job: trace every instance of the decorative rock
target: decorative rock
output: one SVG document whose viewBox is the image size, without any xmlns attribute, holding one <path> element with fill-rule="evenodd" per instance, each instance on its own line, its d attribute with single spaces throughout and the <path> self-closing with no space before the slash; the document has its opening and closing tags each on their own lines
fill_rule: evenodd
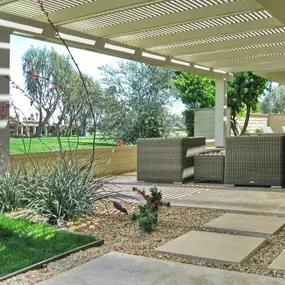
<svg viewBox="0 0 285 285">
<path fill-rule="evenodd" d="M 273 275 L 277 275 L 275 274 L 280 273 L 285 274 L 285 250 L 283 250 L 279 256 L 272 262 L 268 268 L 273 272 Z"/>
</svg>

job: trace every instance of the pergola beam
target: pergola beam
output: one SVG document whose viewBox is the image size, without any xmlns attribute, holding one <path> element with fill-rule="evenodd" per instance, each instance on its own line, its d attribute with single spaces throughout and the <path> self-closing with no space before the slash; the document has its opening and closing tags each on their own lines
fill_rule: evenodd
<svg viewBox="0 0 285 285">
<path fill-rule="evenodd" d="M 252 63 L 250 62 L 247 64 L 245 63 L 241 65 L 235 65 L 233 64 L 232 66 L 224 67 L 221 69 L 227 72 L 241 72 L 246 71 L 259 72 L 263 72 L 267 73 L 268 72 L 272 72 L 284 70 L 284 62 L 277 62 L 279 61 L 274 62 L 270 61 L 271 62 L 265 61 L 267 62 L 257 62 L 256 60 L 256 63 Z"/>
<path fill-rule="evenodd" d="M 184 11 L 158 16 L 154 18 L 143 19 L 136 21 L 136 25 L 132 25 L 129 23 L 124 23 L 120 24 L 89 31 L 87 33 L 101 37 L 112 37 L 124 35 L 142 31 L 147 30 L 163 27 L 192 22 L 199 20 L 205 20 L 222 16 L 235 14 L 237 13 L 248 12 L 262 9 L 262 6 L 254 0 L 244 0 L 240 1 L 205 7 L 202 9 L 196 9 Z"/>
<path fill-rule="evenodd" d="M 190 40 L 194 40 L 211 37 L 226 35 L 235 33 L 239 33 L 247 31 L 252 31 L 264 29 L 269 28 L 281 27 L 282 26 L 279 21 L 274 18 L 268 18 L 266 19 L 258 20 L 246 22 L 242 22 L 235 24 L 231 24 L 223 26 L 217 27 L 208 28 L 192 31 L 183 32 L 166 35 L 159 36 L 148 38 L 129 41 L 128 40 L 128 44 L 134 46 L 138 47 L 149 48 L 161 45 Z"/>
<path fill-rule="evenodd" d="M 285 25 L 285 16 L 284 18 L 285 12 L 285 1 L 281 0 L 256 0 L 259 4 L 263 6 L 270 14 L 276 18 L 282 23 Z"/>
<path fill-rule="evenodd" d="M 252 48 L 245 48 L 248 46 L 243 46 L 245 49 L 237 51 L 233 51 L 225 52 L 227 51 L 217 50 L 221 52 L 219 52 L 210 54 L 194 55 L 190 55 L 182 58 L 185 59 L 183 60 L 194 62 L 202 62 L 218 60 L 222 60 L 231 59 L 237 57 L 237 58 L 244 57 L 248 56 L 250 53 L 250 56 L 256 56 L 266 54 L 271 54 L 280 53 L 285 51 L 285 38 L 284 41 L 282 45 L 264 47 Z"/>
<path fill-rule="evenodd" d="M 0 6 L 6 5 L 14 2 L 17 2 L 19 0 L 0 0 Z"/>
<path fill-rule="evenodd" d="M 253 72 L 257 75 L 268 79 L 274 81 L 279 82 L 281 84 L 285 85 L 285 71 L 283 70 L 281 71 L 264 72 Z"/>
<path fill-rule="evenodd" d="M 250 57 L 250 56 L 243 58 L 233 58 L 232 60 L 205 62 L 199 62 L 198 64 L 212 68 L 218 68 L 220 69 L 233 67 L 237 66 L 237 67 L 246 65 L 255 64 L 261 64 L 265 63 L 269 64 L 283 62 L 284 65 L 285 57 L 285 53 L 284 51 L 283 55 L 277 54 L 268 56 L 260 57 Z"/>
<path fill-rule="evenodd" d="M 212 51 L 220 49 L 229 48 L 241 47 L 251 45 L 270 43 L 274 43 L 278 42 L 285 41 L 285 33 L 278 33 L 274 34 L 259 36 L 255 36 L 249 37 L 242 39 L 238 39 L 219 41 L 213 43 L 203 44 L 199 44 L 192 46 L 188 46 L 173 48 L 166 49 L 156 51 L 162 54 L 172 56 L 179 56 L 186 55 L 197 52 Z"/>
<path fill-rule="evenodd" d="M 106 13 L 108 13 L 120 10 L 127 9 L 141 5 L 145 5 L 149 3 L 153 3 L 154 1 L 148 0 L 122 0 L 118 1 L 110 0 L 98 0 L 100 1 L 95 1 L 82 5 L 69 8 L 51 13 L 49 15 L 52 20 L 55 24 L 60 24 L 67 23 L 71 21 L 74 22 L 77 20 L 84 19 L 93 16 L 97 16 Z M 42 15 L 35 18 L 35 19 L 40 21 L 47 22 L 45 15 Z M 164 0 L 156 0 L 155 2 L 160 2 Z"/>
<path fill-rule="evenodd" d="M 106 40 L 69 29 L 65 28 L 59 28 L 59 32 L 70 36 L 77 37 L 77 41 L 66 40 L 69 46 L 100 53 L 141 62 L 143 62 L 155 65 L 168 67 L 173 69 L 216 78 L 222 75 L 210 69 L 207 70 L 195 68 L 193 63 L 188 62 L 189 65 L 181 64 L 172 61 L 173 57 L 166 57 L 162 60 L 144 56 L 144 53 L 150 53 L 150 52 L 146 50 L 125 45 L 110 40 Z M 40 22 L 30 19 L 24 19 L 21 17 L 0 12 L 0 19 L 12 21 L 14 23 L 19 23 L 31 27 L 36 27 L 43 30 L 42 33 L 33 32 L 32 30 L 21 36 L 25 36 L 47 41 L 62 44 L 61 40 L 55 37 L 55 32 L 49 23 Z M 19 26 L 13 28 L 1 27 L 11 32 L 15 32 L 13 31 L 24 32 Z M 115 49 L 106 48 L 105 44 L 110 44 L 114 45 L 119 49 L 115 50 Z M 83 42 L 83 39 L 93 40 L 96 44 L 87 44 Z M 232 75 L 228 74 L 223 74 L 222 76 L 228 78 L 226 79 L 231 81 Z M 132 53 L 118 50 L 124 48 L 129 49 Z M 156 53 L 152 53 L 155 56 L 162 56 Z"/>
</svg>

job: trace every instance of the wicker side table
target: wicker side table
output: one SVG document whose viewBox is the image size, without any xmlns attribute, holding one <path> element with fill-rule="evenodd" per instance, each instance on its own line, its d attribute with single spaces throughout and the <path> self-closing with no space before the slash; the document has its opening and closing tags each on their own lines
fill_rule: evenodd
<svg viewBox="0 0 285 285">
<path fill-rule="evenodd" d="M 163 138 L 139 139 L 137 142 L 137 181 L 154 182 L 164 182 L 173 183 L 177 182 L 182 183 L 194 177 L 194 155 L 205 151 L 206 147 L 206 141 L 205 137 L 195 137 L 191 138 L 184 138 L 180 139 L 174 138 L 173 139 Z"/>
<path fill-rule="evenodd" d="M 224 181 L 224 172 L 225 158 L 225 154 L 223 153 L 209 153 L 207 154 L 201 154 L 195 155 L 194 160 L 194 181 L 197 182 L 210 182 L 223 183 Z"/>
</svg>

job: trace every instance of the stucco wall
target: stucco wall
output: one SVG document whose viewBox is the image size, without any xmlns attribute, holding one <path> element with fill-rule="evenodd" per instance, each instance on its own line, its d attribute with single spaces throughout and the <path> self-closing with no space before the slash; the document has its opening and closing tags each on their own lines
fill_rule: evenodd
<svg viewBox="0 0 285 285">
<path fill-rule="evenodd" d="M 268 120 L 268 126 L 270 126 L 275 133 L 279 133 L 282 132 L 281 126 L 285 126 L 285 115 L 283 114 L 277 115 L 269 115 Z"/>
<path fill-rule="evenodd" d="M 137 157 L 136 146 L 122 146 L 124 147 L 108 148 L 100 148 L 96 149 L 95 155 L 96 159 L 96 164 L 94 169 L 97 173 L 109 175 L 115 175 L 130 172 L 136 171 Z M 15 164 L 19 166 L 25 165 L 26 169 L 33 170 L 35 167 L 40 166 L 44 167 L 45 164 L 55 165 L 58 158 L 60 158 L 60 152 L 42 152 L 38 153 L 32 153 L 28 155 L 20 154 L 15 154 L 10 156 L 11 164 Z M 92 150 L 78 150 L 76 155 L 80 160 L 85 161 L 90 160 L 92 154 Z M 65 155 L 67 156 L 71 154 L 68 150 Z M 75 154 L 75 150 L 71 153 Z"/>
<path fill-rule="evenodd" d="M 215 139 L 215 109 L 213 108 L 205 108 L 201 109 L 197 109 L 195 112 L 194 132 L 195 136 L 205 136 L 207 140 L 208 139 Z M 228 121 L 227 130 L 227 136 L 231 135 L 230 134 L 230 113 L 231 111 L 229 107 L 227 110 L 227 123 Z"/>
</svg>

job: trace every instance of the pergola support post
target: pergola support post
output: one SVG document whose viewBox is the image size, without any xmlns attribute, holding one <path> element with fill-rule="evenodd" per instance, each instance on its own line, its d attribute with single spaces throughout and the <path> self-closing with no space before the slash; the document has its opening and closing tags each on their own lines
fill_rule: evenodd
<svg viewBox="0 0 285 285">
<path fill-rule="evenodd" d="M 0 30 L 0 107 L 0 164 L 0 168 L 7 170 L 9 165 L 10 155 L 10 135 L 9 114 L 9 81 L 6 77 L 10 75 L 10 32 L 4 30 Z"/>
<path fill-rule="evenodd" d="M 227 93 L 226 95 L 227 87 L 227 82 L 225 78 L 223 77 L 219 77 L 215 79 L 216 86 L 215 107 L 215 146 L 218 147 L 224 147 L 225 145 L 225 139 L 227 131 Z"/>
</svg>

